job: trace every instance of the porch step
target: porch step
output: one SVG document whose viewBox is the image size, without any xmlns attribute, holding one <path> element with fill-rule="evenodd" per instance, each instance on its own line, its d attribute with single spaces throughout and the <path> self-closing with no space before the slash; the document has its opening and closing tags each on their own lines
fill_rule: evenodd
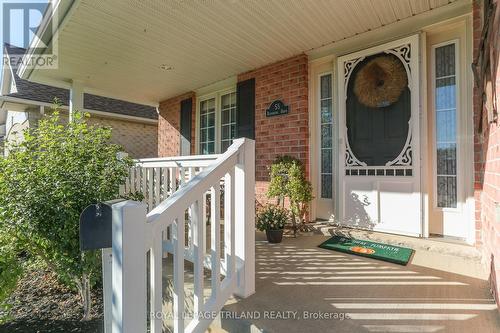
<svg viewBox="0 0 500 333">
<path fill-rule="evenodd" d="M 339 235 L 389 244 L 399 246 L 408 247 L 416 250 L 413 258 L 411 262 L 412 264 L 445 271 L 452 273 L 463 275 L 484 280 L 488 280 L 489 274 L 487 265 L 482 261 L 482 257 L 480 251 L 474 247 L 469 245 L 459 243 L 455 241 L 450 241 L 434 238 L 420 238 L 390 234 L 366 230 L 343 227 L 322 221 L 309 224 L 310 234 L 321 234 L 327 236 Z"/>
</svg>

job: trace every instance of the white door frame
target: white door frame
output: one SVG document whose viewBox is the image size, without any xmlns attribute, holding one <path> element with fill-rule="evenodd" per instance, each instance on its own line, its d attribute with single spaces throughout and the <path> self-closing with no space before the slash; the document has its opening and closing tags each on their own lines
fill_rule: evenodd
<svg viewBox="0 0 500 333">
<path fill-rule="evenodd" d="M 471 16 L 460 19 L 453 24 L 445 25 L 439 28 L 431 29 L 426 32 L 426 41 L 428 66 L 426 69 L 428 93 L 427 107 L 429 128 L 428 141 L 428 152 L 425 156 L 429 157 L 428 220 L 429 232 L 454 240 L 463 241 L 471 245 L 475 243 L 474 190 L 473 182 L 474 178 L 473 126 L 472 90 L 473 78 L 468 63 L 472 62 L 472 51 Z M 457 94 L 456 95 L 456 119 L 457 123 L 456 133 L 457 155 L 457 208 L 443 208 L 437 207 L 436 190 L 436 132 L 435 95 L 435 51 L 438 47 L 451 44 L 455 44 L 455 73 Z"/>
</svg>

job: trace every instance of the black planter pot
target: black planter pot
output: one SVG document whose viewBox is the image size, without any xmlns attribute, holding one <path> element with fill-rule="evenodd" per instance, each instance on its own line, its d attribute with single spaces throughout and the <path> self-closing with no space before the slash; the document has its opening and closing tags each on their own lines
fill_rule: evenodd
<svg viewBox="0 0 500 333">
<path fill-rule="evenodd" d="M 283 235 L 283 229 L 279 229 L 275 230 L 266 230 L 266 236 L 269 243 L 279 243 L 282 241 Z"/>
</svg>

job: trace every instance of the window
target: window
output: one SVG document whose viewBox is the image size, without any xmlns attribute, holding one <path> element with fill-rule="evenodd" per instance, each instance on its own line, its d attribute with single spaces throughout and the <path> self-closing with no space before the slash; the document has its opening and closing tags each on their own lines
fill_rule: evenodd
<svg viewBox="0 0 500 333">
<path fill-rule="evenodd" d="M 332 74 L 327 74 L 320 76 L 320 156 L 321 164 L 320 168 L 321 178 L 321 198 L 332 199 L 333 180 L 332 159 L 333 161 L 332 150 L 333 122 L 332 107 Z"/>
<path fill-rule="evenodd" d="M 456 44 L 452 43 L 434 48 L 435 69 L 434 88 L 435 129 L 436 155 L 436 188 L 437 206 L 443 208 L 457 208 L 457 98 L 456 94 L 457 88 L 456 65 Z"/>
<path fill-rule="evenodd" d="M 215 98 L 211 98 L 200 102 L 200 154 L 215 154 Z"/>
<path fill-rule="evenodd" d="M 199 103 L 199 154 L 212 154 L 225 152 L 232 143 L 235 136 L 236 126 L 236 91 L 227 91 L 213 94 L 206 98 L 202 98 Z"/>
<path fill-rule="evenodd" d="M 236 92 L 232 92 L 221 96 L 221 152 L 226 151 L 231 144 L 235 136 L 236 122 Z"/>
</svg>

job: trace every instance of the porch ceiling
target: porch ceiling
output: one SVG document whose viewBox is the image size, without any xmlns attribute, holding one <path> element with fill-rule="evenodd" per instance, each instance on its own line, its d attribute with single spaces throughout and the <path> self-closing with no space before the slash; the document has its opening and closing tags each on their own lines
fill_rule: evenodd
<svg viewBox="0 0 500 333">
<path fill-rule="evenodd" d="M 165 99 L 276 61 L 325 46 L 365 32 L 379 28 L 443 6 L 453 6 L 452 2 L 471 2 L 462 0 L 307 0 L 245 1 L 197 1 L 77 0 L 64 21 L 59 32 L 59 69 L 26 71 L 23 76 L 38 82 L 56 85 L 64 85 L 72 79 L 81 80 L 90 92 L 100 93 L 105 92 L 109 96 L 144 103 L 155 104 Z M 166 71 L 160 67 L 173 67 Z"/>
</svg>

